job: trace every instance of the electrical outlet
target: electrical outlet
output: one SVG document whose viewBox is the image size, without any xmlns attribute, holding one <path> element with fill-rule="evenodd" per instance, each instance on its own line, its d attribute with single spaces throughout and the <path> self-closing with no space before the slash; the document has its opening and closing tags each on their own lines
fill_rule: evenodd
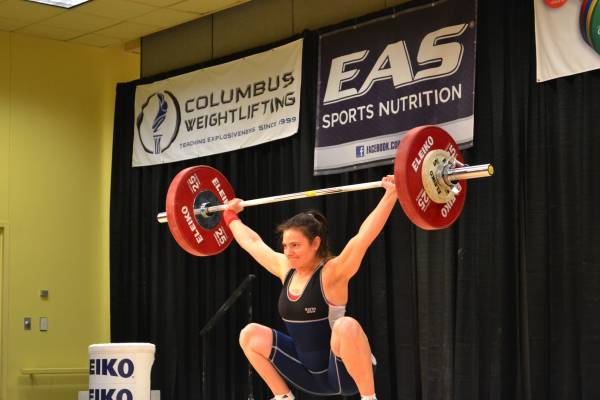
<svg viewBox="0 0 600 400">
<path fill-rule="evenodd" d="M 32 322 L 31 317 L 25 317 L 24 320 L 24 330 L 31 330 L 32 325 L 31 322 Z"/>
<path fill-rule="evenodd" d="M 48 331 L 48 317 L 40 317 L 40 331 Z"/>
</svg>

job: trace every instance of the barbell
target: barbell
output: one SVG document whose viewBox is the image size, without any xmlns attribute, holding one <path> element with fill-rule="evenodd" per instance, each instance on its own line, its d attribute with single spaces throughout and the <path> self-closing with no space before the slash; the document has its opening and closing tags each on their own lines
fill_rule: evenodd
<svg viewBox="0 0 600 400">
<path fill-rule="evenodd" d="M 411 129 L 399 143 L 394 162 L 394 177 L 398 200 L 409 219 L 420 228 L 427 230 L 443 229 L 453 224 L 462 211 L 466 196 L 466 180 L 476 178 L 493 176 L 494 170 L 492 164 L 466 165 L 456 143 L 448 133 L 438 126 L 428 125 Z M 227 202 L 236 197 L 233 188 L 225 176 L 210 166 L 200 165 L 184 169 L 177 174 L 170 184 L 166 198 L 166 211 L 156 215 L 159 223 L 167 222 L 171 233 L 182 248 L 193 255 L 206 256 L 218 254 L 227 248 L 233 239 L 233 235 L 221 216 Z M 303 198 L 377 188 L 382 187 L 380 181 L 313 190 L 243 201 L 239 205 L 246 207 Z"/>
</svg>

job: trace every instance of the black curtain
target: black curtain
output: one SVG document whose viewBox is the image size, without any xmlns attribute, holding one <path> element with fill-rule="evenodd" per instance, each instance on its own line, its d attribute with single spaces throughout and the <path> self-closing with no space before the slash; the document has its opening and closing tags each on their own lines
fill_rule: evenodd
<svg viewBox="0 0 600 400">
<path fill-rule="evenodd" d="M 493 178 L 468 183 L 468 199 L 459 220 L 449 230 L 426 232 L 412 226 L 398 204 L 383 232 L 370 249 L 360 271 L 351 283 L 348 312 L 362 323 L 377 358 L 376 385 L 380 399 L 600 399 L 600 213 L 598 209 L 600 170 L 596 149 L 600 148 L 600 130 L 595 126 L 600 108 L 600 74 L 591 72 L 536 84 L 533 3 L 521 0 L 479 1 L 474 147 L 463 152 L 466 160 L 473 164 L 492 162 L 497 170 Z M 324 177 L 312 177 L 317 43 L 318 32 L 305 32 L 300 132 L 291 138 L 225 154 L 160 166 L 131 168 L 134 86 L 208 65 L 196 66 L 147 79 L 118 85 L 113 154 L 110 231 L 111 333 L 113 342 L 146 341 L 157 344 L 156 360 L 152 372 L 152 389 L 160 389 L 163 400 L 202 399 L 202 355 L 207 357 L 206 390 L 210 399 L 247 399 L 248 393 L 246 362 L 238 345 L 238 332 L 247 322 L 248 300 L 242 296 L 207 337 L 208 346 L 203 348 L 199 330 L 249 273 L 256 274 L 252 302 L 254 321 L 282 329 L 275 304 L 281 283 L 264 271 L 234 243 L 225 252 L 213 257 L 192 257 L 179 248 L 165 225 L 156 224 L 156 214 L 163 210 L 167 186 L 178 171 L 190 165 L 205 164 L 217 168 L 230 180 L 238 196 L 248 199 L 315 188 L 371 181 L 391 172 L 391 165 Z M 333 249 L 339 251 L 378 200 L 382 192 L 370 190 L 248 208 L 241 217 L 269 243 L 277 246 L 273 227 L 294 213 L 309 208 L 321 209 L 330 221 Z M 255 375 L 253 385 L 255 399 L 270 399 L 266 386 Z M 297 392 L 298 399 L 314 398 Z"/>
</svg>

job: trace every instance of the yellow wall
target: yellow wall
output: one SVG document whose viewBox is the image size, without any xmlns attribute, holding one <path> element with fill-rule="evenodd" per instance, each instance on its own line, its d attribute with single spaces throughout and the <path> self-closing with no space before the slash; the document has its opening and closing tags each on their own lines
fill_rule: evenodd
<svg viewBox="0 0 600 400">
<path fill-rule="evenodd" d="M 0 223 L 7 220 L 8 212 L 8 171 L 9 159 L 8 155 L 9 145 L 9 78 L 10 63 L 9 44 L 9 34 L 0 32 Z"/>
<path fill-rule="evenodd" d="M 108 236 L 110 173 L 115 82 L 137 79 L 139 72 L 139 56 L 116 49 L 98 49 L 0 32 L 0 185 L 0 223 L 5 229 L 5 268 L 2 360 L 6 370 L 0 396 L 1 400 L 75 399 L 77 390 L 86 390 L 88 376 L 36 376 L 32 379 L 20 373 L 23 368 L 86 368 L 88 344 L 109 342 L 109 279 Z M 49 332 L 39 332 L 39 319 L 42 315 L 49 318 Z M 26 315 L 33 318 L 32 331 L 23 330 L 23 319 Z M 41 289 L 49 289 L 49 298 L 45 301 L 38 296 Z"/>
</svg>

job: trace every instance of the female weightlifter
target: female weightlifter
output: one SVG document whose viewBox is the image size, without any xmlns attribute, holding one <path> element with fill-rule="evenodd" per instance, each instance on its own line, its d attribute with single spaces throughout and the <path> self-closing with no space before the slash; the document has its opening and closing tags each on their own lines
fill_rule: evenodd
<svg viewBox="0 0 600 400">
<path fill-rule="evenodd" d="M 359 322 L 345 315 L 349 281 L 356 273 L 367 250 L 383 228 L 397 200 L 393 175 L 389 175 L 381 179 L 385 193 L 379 203 L 364 221 L 358 232 L 345 246 L 339 255 L 331 256 L 328 247 L 328 230 L 326 220 L 319 212 L 311 211 L 297 214 L 279 226 L 278 231 L 282 236 L 283 255 L 266 245 L 259 235 L 241 221 L 237 214 L 243 210 L 239 199 L 230 200 L 222 217 L 229 226 L 238 244 L 245 250 L 263 267 L 282 281 L 283 287 L 279 298 L 278 309 L 287 329 L 288 334 L 254 323 L 247 325 L 240 333 L 240 344 L 247 358 L 274 394 L 274 400 L 293 399 L 288 383 L 308 393 L 316 395 L 350 395 L 360 392 L 362 400 L 376 400 L 373 370 L 375 363 L 368 340 Z"/>
</svg>

